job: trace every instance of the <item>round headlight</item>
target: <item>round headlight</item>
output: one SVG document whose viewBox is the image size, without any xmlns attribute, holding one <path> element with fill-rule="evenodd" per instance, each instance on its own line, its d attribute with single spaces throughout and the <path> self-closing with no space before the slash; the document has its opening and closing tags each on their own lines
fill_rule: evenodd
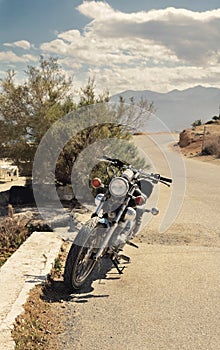
<svg viewBox="0 0 220 350">
<path fill-rule="evenodd" d="M 109 185 L 109 190 L 112 196 L 121 197 L 125 196 L 128 191 L 129 188 L 128 183 L 126 180 L 120 177 L 117 177 L 112 179 Z"/>
</svg>

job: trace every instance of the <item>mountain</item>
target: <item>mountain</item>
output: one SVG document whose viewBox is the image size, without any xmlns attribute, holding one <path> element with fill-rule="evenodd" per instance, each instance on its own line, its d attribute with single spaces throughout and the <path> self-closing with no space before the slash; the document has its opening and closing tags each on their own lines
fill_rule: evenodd
<svg viewBox="0 0 220 350">
<path fill-rule="evenodd" d="M 190 127 L 193 121 L 200 119 L 204 122 L 219 114 L 220 96 L 220 89 L 209 87 L 198 86 L 184 90 L 173 90 L 167 93 L 160 93 L 148 90 L 138 91 L 127 90 L 111 97 L 111 101 L 119 101 L 119 95 L 125 98 L 125 102 L 129 102 L 129 97 L 134 97 L 136 102 L 142 97 L 146 98 L 149 103 L 153 101 L 156 109 L 155 115 L 171 130 L 181 130 L 185 128 Z"/>
</svg>

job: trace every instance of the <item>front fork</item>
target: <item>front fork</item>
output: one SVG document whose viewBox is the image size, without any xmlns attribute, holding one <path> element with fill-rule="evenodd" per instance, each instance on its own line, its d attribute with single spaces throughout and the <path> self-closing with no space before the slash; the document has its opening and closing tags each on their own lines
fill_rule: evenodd
<svg viewBox="0 0 220 350">
<path fill-rule="evenodd" d="M 132 190 L 130 192 L 128 197 L 125 201 L 123 205 L 121 207 L 114 220 L 113 226 L 106 228 L 106 232 L 107 230 L 104 240 L 102 241 L 100 246 L 97 252 L 94 256 L 94 260 L 96 260 L 96 261 L 101 257 L 102 257 L 109 243 L 116 228 L 117 228 L 122 215 L 128 206 L 130 199 L 134 192 L 136 188 L 135 189 L 135 185 Z M 94 215 L 97 216 L 98 216 L 99 212 L 101 209 L 105 200 L 103 199 L 102 203 L 100 203 L 100 204 L 96 211 Z M 157 209 L 153 208 L 151 211 L 146 209 L 145 208 L 145 212 L 150 212 L 154 215 L 157 215 L 159 211 Z"/>
<path fill-rule="evenodd" d="M 118 224 L 116 221 L 111 227 L 106 229 L 107 231 L 104 239 L 102 240 L 101 245 L 98 250 L 96 254 L 95 254 L 93 258 L 97 261 L 103 254 L 105 250 L 108 246 L 108 244 L 115 230 L 118 226 Z"/>
<path fill-rule="evenodd" d="M 94 256 L 94 258 L 96 261 L 102 256 L 110 241 L 114 232 L 117 227 L 123 213 L 127 207 L 130 200 L 130 198 L 127 198 L 117 214 L 111 227 L 106 229 L 107 230 L 106 235 L 104 239 L 101 243 L 101 245 L 97 252 Z"/>
</svg>

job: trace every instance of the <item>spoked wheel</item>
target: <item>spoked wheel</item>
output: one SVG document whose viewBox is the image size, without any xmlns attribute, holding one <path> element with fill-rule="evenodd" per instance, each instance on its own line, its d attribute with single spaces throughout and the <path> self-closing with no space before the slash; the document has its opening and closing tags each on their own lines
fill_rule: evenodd
<svg viewBox="0 0 220 350">
<path fill-rule="evenodd" d="M 79 289 L 85 282 L 93 270 L 97 262 L 94 260 L 94 256 L 99 246 L 100 242 L 100 237 L 99 233 L 100 227 L 97 227 L 97 221 L 92 219 L 86 224 L 86 225 L 82 227 L 72 245 L 67 258 L 65 266 L 64 277 L 64 281 L 69 289 Z"/>
</svg>

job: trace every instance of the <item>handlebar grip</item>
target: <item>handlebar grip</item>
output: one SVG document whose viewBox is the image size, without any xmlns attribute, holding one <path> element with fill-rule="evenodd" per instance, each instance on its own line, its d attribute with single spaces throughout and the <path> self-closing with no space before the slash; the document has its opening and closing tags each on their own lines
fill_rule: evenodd
<svg viewBox="0 0 220 350">
<path fill-rule="evenodd" d="M 161 180 L 165 182 L 172 183 L 173 180 L 172 179 L 160 176 L 160 180 Z"/>
<path fill-rule="evenodd" d="M 120 167 L 120 168 L 124 166 L 124 165 L 128 165 L 128 163 L 127 163 L 115 158 L 111 158 L 107 156 L 103 156 L 103 159 L 108 161 L 115 165 L 116 166 Z"/>
</svg>

